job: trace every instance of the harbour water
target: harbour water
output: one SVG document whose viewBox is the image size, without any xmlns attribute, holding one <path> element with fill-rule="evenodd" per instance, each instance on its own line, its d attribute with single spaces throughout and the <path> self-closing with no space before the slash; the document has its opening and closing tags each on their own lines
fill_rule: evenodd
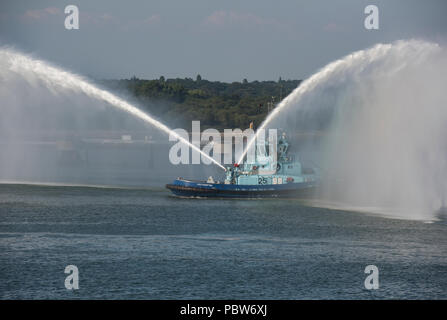
<svg viewBox="0 0 447 320">
<path fill-rule="evenodd" d="M 173 198 L 163 187 L 141 188 L 120 188 L 68 186 L 0 184 L 0 298 L 5 299 L 447 299 L 447 224 L 443 218 L 432 221 L 396 219 L 371 214 L 310 207 L 298 200 L 214 200 Z M 67 290 L 64 285 L 65 276 L 64 270 L 67 265 L 76 265 L 79 270 L 79 290 Z M 379 270 L 379 290 L 366 290 L 364 284 L 367 275 L 363 272 L 367 265 L 376 265 Z"/>
</svg>

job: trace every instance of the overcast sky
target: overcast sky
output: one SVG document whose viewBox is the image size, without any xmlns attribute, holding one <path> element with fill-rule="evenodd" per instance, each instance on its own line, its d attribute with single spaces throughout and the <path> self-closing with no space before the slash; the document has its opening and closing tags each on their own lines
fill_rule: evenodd
<svg viewBox="0 0 447 320">
<path fill-rule="evenodd" d="M 369 47 L 376 43 L 393 41 L 398 39 L 419 38 L 445 43 L 447 38 L 447 0 L 414 1 L 408 0 L 367 1 L 359 0 L 311 0 L 307 1 L 291 0 L 131 0 L 54 0 L 14 1 L 0 0 L 0 45 L 6 45 L 34 55 L 81 74 L 96 78 L 127 78 L 135 75 L 140 78 L 177 77 L 193 77 L 200 73 L 202 78 L 222 81 L 261 80 L 302 79 L 310 75 L 328 63 L 353 51 Z M 78 6 L 80 13 L 80 30 L 66 30 L 64 26 L 64 7 L 70 4 Z M 365 8 L 370 3 L 379 7 L 379 30 L 368 30 L 364 28 Z"/>
</svg>

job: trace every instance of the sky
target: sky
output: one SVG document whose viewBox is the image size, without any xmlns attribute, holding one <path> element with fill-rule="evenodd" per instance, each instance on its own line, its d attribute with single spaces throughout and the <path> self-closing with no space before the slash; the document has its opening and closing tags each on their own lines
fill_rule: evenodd
<svg viewBox="0 0 447 320">
<path fill-rule="evenodd" d="M 377 43 L 387 43 L 401 39 L 417 38 L 442 43 L 447 42 L 447 1 L 443 0 L 367 0 L 310 0 L 306 1 L 294 0 L 118 0 L 0 0 L 0 46 L 11 47 L 53 63 L 64 68 L 95 79 L 128 78 L 134 76 L 145 79 L 188 77 L 195 78 L 198 73 L 205 79 L 229 82 L 247 80 L 305 79 L 329 63 L 354 51 L 367 48 Z M 368 30 L 364 27 L 365 7 L 372 4 L 379 8 L 379 30 Z M 63 11 L 67 5 L 76 5 L 79 10 L 79 30 L 66 30 L 64 24 L 66 15 Z"/>
</svg>

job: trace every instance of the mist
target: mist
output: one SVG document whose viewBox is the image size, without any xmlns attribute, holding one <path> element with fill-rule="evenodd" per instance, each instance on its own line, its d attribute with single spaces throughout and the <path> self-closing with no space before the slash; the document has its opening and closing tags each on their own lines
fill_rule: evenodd
<svg viewBox="0 0 447 320">
<path fill-rule="evenodd" d="M 433 219 L 440 208 L 446 205 L 447 189 L 447 102 L 445 80 L 447 72 L 447 49 L 437 44 L 416 40 L 410 40 L 384 45 L 377 45 L 370 49 L 354 53 L 323 68 L 299 87 L 277 107 L 275 115 L 265 123 L 265 127 L 282 127 L 289 132 L 300 153 L 318 166 L 322 176 L 320 189 L 315 204 L 335 208 L 372 212 L 409 219 Z M 307 133 L 308 139 L 302 139 L 303 133 Z"/>
</svg>

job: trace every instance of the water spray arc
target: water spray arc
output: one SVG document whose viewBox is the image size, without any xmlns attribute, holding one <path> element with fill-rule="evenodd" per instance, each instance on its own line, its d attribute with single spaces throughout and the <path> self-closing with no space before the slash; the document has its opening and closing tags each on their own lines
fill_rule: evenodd
<svg viewBox="0 0 447 320">
<path fill-rule="evenodd" d="M 266 128 L 278 115 L 292 105 L 296 105 L 305 94 L 311 91 L 331 77 L 335 74 L 343 72 L 346 68 L 355 66 L 359 68 L 356 72 L 361 72 L 364 66 L 384 57 L 392 50 L 403 51 L 409 47 L 415 48 L 421 52 L 438 47 L 437 44 L 413 40 L 415 41 L 401 41 L 391 44 L 379 44 L 369 49 L 357 51 L 346 56 L 329 64 L 313 75 L 305 80 L 291 93 L 285 98 L 269 113 L 245 148 L 237 163 L 239 164 L 242 162 L 248 151 L 253 145 L 261 130 Z M 405 63 L 404 59 L 397 65 L 393 66 L 394 71 L 400 69 Z M 387 72 L 393 72 L 392 69 Z"/>
<path fill-rule="evenodd" d="M 224 170 L 226 169 L 217 161 L 182 137 L 162 123 L 156 120 L 138 108 L 113 94 L 105 90 L 101 89 L 90 83 L 82 77 L 53 66 L 43 61 L 35 59 L 10 49 L 1 48 L 0 51 L 0 58 L 7 66 L 8 70 L 0 70 L 0 72 L 8 71 L 13 72 L 26 79 L 27 74 L 37 75 L 39 80 L 43 81 L 48 88 L 59 88 L 81 92 L 92 98 L 104 101 L 115 107 L 136 117 L 162 131 L 175 137 L 180 141 L 184 143 Z"/>
<path fill-rule="evenodd" d="M 315 130 L 319 135 L 302 143 L 303 150 L 309 151 L 321 168 L 322 178 L 314 205 L 355 211 L 370 212 L 408 219 L 432 219 L 445 208 L 447 196 L 447 143 L 447 100 L 444 77 L 447 71 L 447 50 L 444 46 L 420 40 L 408 40 L 385 44 L 379 44 L 369 49 L 356 52 L 328 65 L 306 80 L 275 108 L 261 125 L 260 129 L 280 127 L 290 131 Z M 239 161 L 243 161 L 244 156 L 253 143 L 251 140 Z"/>
</svg>

